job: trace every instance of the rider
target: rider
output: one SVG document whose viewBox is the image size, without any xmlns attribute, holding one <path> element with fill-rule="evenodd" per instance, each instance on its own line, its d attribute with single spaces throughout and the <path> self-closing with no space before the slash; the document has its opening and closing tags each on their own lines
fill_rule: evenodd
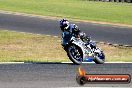
<svg viewBox="0 0 132 88">
<path fill-rule="evenodd" d="M 70 34 L 76 36 L 74 37 L 79 37 L 80 30 L 77 25 L 73 24 L 69 24 L 69 21 L 65 19 L 61 19 L 63 20 L 60 20 L 60 27 L 62 31 L 63 32 L 67 34 Z"/>
<path fill-rule="evenodd" d="M 90 37 L 85 34 L 85 33 L 80 30 L 76 24 L 69 24 L 69 21 L 65 19 L 61 19 L 63 20 L 60 20 L 60 27 L 63 33 L 62 34 L 62 39 L 63 37 L 62 42 L 63 47 L 66 41 L 67 42 L 69 40 L 70 36 L 74 36 L 75 38 L 79 38 L 84 42 L 88 44 L 90 43 Z M 92 46 L 92 45 L 91 44 L 91 46 Z M 93 48 L 94 48 L 94 47 L 93 46 Z"/>
</svg>

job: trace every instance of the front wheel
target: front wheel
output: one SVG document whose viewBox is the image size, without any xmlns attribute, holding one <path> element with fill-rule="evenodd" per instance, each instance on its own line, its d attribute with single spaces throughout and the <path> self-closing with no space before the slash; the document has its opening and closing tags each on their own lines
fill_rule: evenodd
<svg viewBox="0 0 132 88">
<path fill-rule="evenodd" d="M 67 47 L 67 54 L 69 58 L 74 64 L 78 64 L 78 65 L 82 63 L 83 59 L 83 53 L 80 47 L 77 46 L 73 44 L 71 44 L 71 45 Z"/>
<path fill-rule="evenodd" d="M 97 64 L 103 64 L 105 61 L 105 56 L 103 52 L 100 53 L 102 54 L 96 53 L 95 52 L 95 57 L 94 62 Z"/>
</svg>

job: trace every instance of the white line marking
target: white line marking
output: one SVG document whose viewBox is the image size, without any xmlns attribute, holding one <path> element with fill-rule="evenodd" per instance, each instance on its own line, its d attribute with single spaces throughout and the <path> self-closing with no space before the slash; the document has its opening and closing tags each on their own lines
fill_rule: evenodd
<svg viewBox="0 0 132 88">
<path fill-rule="evenodd" d="M 24 62 L 0 62 L 0 64 L 24 64 Z"/>
<path fill-rule="evenodd" d="M 58 87 L 61 88 L 131 88 L 129 87 Z"/>
<path fill-rule="evenodd" d="M 107 63 L 132 63 L 132 62 L 104 62 Z M 95 62 L 83 62 L 81 63 L 88 64 L 93 63 Z M 72 62 L 60 62 L 63 63 L 74 63 Z"/>
<path fill-rule="evenodd" d="M 19 62 L 0 62 L 0 64 L 30 64 L 32 63 Z M 132 62 L 104 62 L 107 63 L 128 63 L 132 64 Z M 93 64 L 95 62 L 82 62 L 85 64 Z M 66 64 L 69 63 L 74 63 L 72 62 L 59 62 L 62 63 Z M 48 62 L 47 61 L 47 63 L 48 63 Z"/>
</svg>

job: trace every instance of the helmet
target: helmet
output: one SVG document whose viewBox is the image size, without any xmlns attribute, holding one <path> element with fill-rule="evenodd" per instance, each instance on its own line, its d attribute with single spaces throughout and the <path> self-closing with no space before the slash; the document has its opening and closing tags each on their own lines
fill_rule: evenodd
<svg viewBox="0 0 132 88">
<path fill-rule="evenodd" d="M 69 28 L 69 24 L 68 20 L 64 19 L 63 19 L 61 20 L 60 21 L 60 28 L 64 30 L 67 30 Z"/>
</svg>

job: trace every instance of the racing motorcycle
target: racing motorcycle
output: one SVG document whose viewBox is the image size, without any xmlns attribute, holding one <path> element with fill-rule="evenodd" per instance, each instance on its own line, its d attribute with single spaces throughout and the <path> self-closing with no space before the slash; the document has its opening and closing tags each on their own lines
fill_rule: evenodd
<svg viewBox="0 0 132 88">
<path fill-rule="evenodd" d="M 66 35 L 62 33 L 62 43 L 63 48 L 67 53 L 67 55 L 71 61 L 75 64 L 81 64 L 83 62 L 91 62 L 93 61 L 97 64 L 103 64 L 105 61 L 105 56 L 102 50 L 99 48 L 98 47 L 94 48 L 91 47 L 91 43 L 88 44 L 84 42 L 79 38 L 75 38 L 74 36 L 68 35 L 67 35 L 68 37 L 65 36 L 65 38 L 63 35 Z M 92 42 L 93 44 L 93 41 Z"/>
</svg>

